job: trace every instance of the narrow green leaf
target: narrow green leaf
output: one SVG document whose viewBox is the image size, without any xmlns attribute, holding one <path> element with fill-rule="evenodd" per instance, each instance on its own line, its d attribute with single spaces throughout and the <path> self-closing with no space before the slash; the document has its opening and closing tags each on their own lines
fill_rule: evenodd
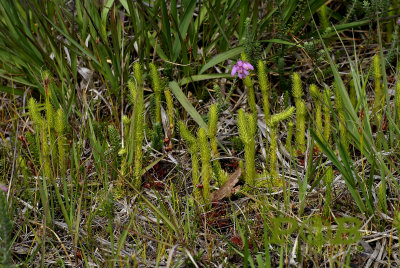
<svg viewBox="0 0 400 268">
<path fill-rule="evenodd" d="M 331 31 L 323 34 L 322 37 L 325 38 L 332 37 L 330 36 L 336 35 L 336 32 L 340 32 L 346 30 L 350 30 L 354 28 L 366 25 L 367 25 L 371 22 L 368 20 L 362 20 L 358 21 L 347 23 L 336 25 L 335 28 L 336 31 Z"/>
<path fill-rule="evenodd" d="M 326 142 L 323 141 L 318 137 L 313 129 L 311 129 L 311 132 L 312 136 L 319 146 L 323 152 L 339 171 L 342 175 L 347 187 L 360 210 L 360 211 L 364 213 L 365 211 L 365 207 L 364 203 L 363 203 L 359 193 L 355 188 L 355 182 L 353 176 L 352 178 L 352 174 L 348 174 L 348 172 L 339 159 L 334 153 L 331 149 Z"/>
<path fill-rule="evenodd" d="M 100 64 L 96 58 L 85 48 L 83 47 L 68 34 L 66 33 L 59 27 L 50 20 L 51 19 L 46 18 L 49 23 L 58 31 L 73 45 L 78 49 L 85 55 L 91 59 L 95 63 L 99 65 L 101 65 Z"/>
<path fill-rule="evenodd" d="M 216 79 L 221 78 L 228 78 L 232 76 L 229 74 L 205 74 L 203 75 L 195 75 L 181 79 L 179 82 L 179 86 L 182 86 L 192 82 L 196 82 L 206 80 Z"/>
<path fill-rule="evenodd" d="M 191 0 L 191 1 L 185 11 L 185 13 L 181 22 L 179 26 L 179 30 L 180 34 L 182 37 L 182 41 L 185 40 L 189 26 L 190 23 L 193 17 L 193 13 L 196 5 L 196 0 Z M 181 50 L 182 44 L 180 38 L 176 38 L 174 42 L 173 49 L 173 61 L 175 62 L 178 57 Z"/>
<path fill-rule="evenodd" d="M 244 53 L 244 47 L 237 47 L 222 53 L 218 55 L 213 58 L 202 67 L 199 73 L 200 74 L 204 73 L 206 70 L 216 65 L 217 64 L 241 54 L 243 51 Z"/>
<path fill-rule="evenodd" d="M 271 39 L 267 40 L 260 40 L 260 42 L 273 43 L 287 45 L 292 46 L 296 46 L 302 48 L 302 46 L 295 43 L 290 42 L 280 39 Z"/>
<path fill-rule="evenodd" d="M 172 46 L 171 33 L 171 27 L 169 21 L 167 6 L 165 1 L 161 1 L 162 20 L 162 32 L 165 37 L 167 44 L 168 52 L 171 57 Z"/>
<path fill-rule="evenodd" d="M 119 0 L 119 1 L 127 12 L 128 14 L 129 15 L 130 15 L 130 11 L 129 6 L 127 0 Z"/>
<path fill-rule="evenodd" d="M 101 15 L 101 19 L 103 27 L 106 27 L 107 23 L 107 20 L 108 14 L 111 8 L 114 3 L 115 0 L 107 0 L 106 4 L 103 6 Z"/>
<path fill-rule="evenodd" d="M 206 124 L 201 116 L 189 101 L 184 94 L 176 81 L 171 81 L 169 84 L 170 89 L 181 104 L 188 113 L 199 125 L 201 127 L 207 130 L 208 128 L 207 124 Z"/>
<path fill-rule="evenodd" d="M 158 42 L 156 44 L 156 40 L 154 34 L 152 35 L 149 31 L 148 36 L 148 38 L 150 43 L 156 51 L 158 56 L 165 61 L 169 61 L 171 59 L 167 57 L 167 56 Z"/>
<path fill-rule="evenodd" d="M 0 86 L 0 92 L 4 92 L 5 93 L 18 95 L 22 96 L 23 95 L 25 91 L 21 89 L 16 89 L 11 87 L 5 86 Z"/>
<path fill-rule="evenodd" d="M 206 6 L 208 9 L 212 14 L 216 23 L 217 24 L 220 31 L 220 32 L 229 46 L 230 46 L 230 44 L 229 40 L 221 23 L 218 18 L 218 17 L 215 12 L 213 8 L 209 2 L 208 1 L 208 6 L 206 3 Z"/>
</svg>

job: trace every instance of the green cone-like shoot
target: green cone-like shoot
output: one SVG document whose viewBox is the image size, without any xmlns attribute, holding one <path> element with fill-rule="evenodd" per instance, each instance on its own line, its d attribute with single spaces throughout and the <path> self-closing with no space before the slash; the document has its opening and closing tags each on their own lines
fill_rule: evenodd
<svg viewBox="0 0 400 268">
<path fill-rule="evenodd" d="M 172 95 L 170 90 L 168 89 L 164 90 L 167 106 L 167 113 L 169 121 L 169 127 L 171 134 L 172 137 L 175 123 L 174 118 L 174 108 Z"/>
<path fill-rule="evenodd" d="M 239 130 L 239 135 L 243 142 L 245 147 L 245 180 L 247 184 L 253 187 L 255 186 L 255 177 L 256 173 L 255 166 L 255 141 L 256 127 L 257 127 L 256 123 L 256 119 L 254 115 L 245 113 L 241 108 L 238 113 L 238 117 L 237 121 Z"/>
<path fill-rule="evenodd" d="M 322 30 L 322 32 L 326 31 L 330 26 L 329 23 L 327 11 L 327 7 L 326 4 L 323 4 L 320 8 L 318 12 L 320 20 L 320 26 Z"/>
<path fill-rule="evenodd" d="M 300 100 L 303 94 L 302 89 L 302 84 L 301 79 L 298 73 L 294 73 L 292 77 L 292 91 L 293 97 L 294 97 L 296 102 Z M 297 106 L 297 104 L 295 105 Z M 297 109 L 297 107 L 295 108 Z"/>
<path fill-rule="evenodd" d="M 199 202 L 203 200 L 201 196 L 201 193 L 199 187 L 200 181 L 199 166 L 199 162 L 198 155 L 199 149 L 198 144 L 196 138 L 192 135 L 183 122 L 179 122 L 179 128 L 180 134 L 183 139 L 187 144 L 191 155 L 192 167 L 192 174 L 193 194 L 195 199 Z"/>
<path fill-rule="evenodd" d="M 277 180 L 279 179 L 277 164 L 277 134 L 278 126 L 279 122 L 280 122 L 289 118 L 294 112 L 295 108 L 294 107 L 290 107 L 279 113 L 272 116 L 271 117 L 269 125 L 271 126 L 270 131 L 270 135 L 271 141 L 270 146 L 269 157 L 270 175 L 274 185 L 278 184 L 278 186 L 281 182 Z"/>
<path fill-rule="evenodd" d="M 305 153 L 306 149 L 305 128 L 305 119 L 307 111 L 306 110 L 306 106 L 303 100 L 299 100 L 296 109 L 296 130 L 297 128 L 296 135 L 296 144 L 298 149 L 301 153 Z"/>
<path fill-rule="evenodd" d="M 315 112 L 316 132 L 317 136 L 322 140 L 323 127 L 322 114 L 322 106 L 321 101 L 322 97 L 320 92 L 316 85 L 314 84 L 313 83 L 310 87 L 310 94 L 314 100 L 316 112 Z"/>
<path fill-rule="evenodd" d="M 209 136 L 212 151 L 213 161 L 213 166 L 215 170 L 215 175 L 219 185 L 222 186 L 225 181 L 227 177 L 225 173 L 222 169 L 219 160 L 218 161 L 219 156 L 217 139 L 216 134 L 217 134 L 218 112 L 218 106 L 217 104 L 213 104 L 210 108 L 209 112 L 208 133 L 208 138 Z"/>
<path fill-rule="evenodd" d="M 128 82 L 129 96 L 129 100 L 130 100 L 132 105 L 134 106 L 136 102 L 137 86 L 137 84 L 135 80 L 134 79 L 130 79 Z"/>
<path fill-rule="evenodd" d="M 280 113 L 273 115 L 270 120 L 269 125 L 273 127 L 275 127 L 279 124 L 278 123 L 289 118 L 294 113 L 295 109 L 294 107 L 289 107 Z"/>
<path fill-rule="evenodd" d="M 135 100 L 136 98 L 135 118 L 134 123 L 135 121 L 134 132 L 134 144 L 135 148 L 134 153 L 135 158 L 134 159 L 134 184 L 137 189 L 141 189 L 140 188 L 142 181 L 141 176 L 142 178 L 142 160 L 143 156 L 142 145 L 144 137 L 144 111 L 143 88 L 143 82 L 142 78 L 141 67 L 139 63 L 135 63 L 134 69 L 135 73 L 134 73 L 137 84 L 136 93 Z M 133 92 L 133 90 L 130 91 Z"/>
<path fill-rule="evenodd" d="M 198 140 L 202 165 L 201 172 L 202 181 L 203 187 L 203 195 L 204 203 L 207 204 L 210 202 L 210 191 L 211 171 L 212 171 L 210 162 L 211 158 L 211 153 L 208 142 L 208 141 L 205 128 L 201 128 L 198 132 Z"/>
<path fill-rule="evenodd" d="M 150 73 L 152 84 L 153 89 L 155 96 L 155 123 L 157 123 L 161 124 L 161 100 L 162 90 L 159 73 L 156 67 L 153 63 L 150 63 Z"/>
<path fill-rule="evenodd" d="M 37 128 L 41 129 L 41 127 L 43 124 L 43 120 L 41 116 L 38 108 L 38 104 L 36 102 L 33 98 L 30 98 L 29 101 L 28 105 L 29 111 L 30 116 Z"/>
<path fill-rule="evenodd" d="M 331 96 L 331 92 L 329 88 L 327 87 L 323 95 L 323 99 L 324 103 L 323 102 L 324 120 L 324 139 L 329 143 L 330 143 L 331 125 L 331 119 L 330 114 L 331 114 L 330 110 L 331 100 L 330 101 Z"/>
<path fill-rule="evenodd" d="M 258 77 L 263 99 L 263 106 L 264 112 L 265 122 L 268 122 L 270 118 L 270 104 L 269 100 L 270 92 L 270 86 L 266 72 L 265 64 L 261 60 L 259 61 L 258 62 Z"/>
</svg>

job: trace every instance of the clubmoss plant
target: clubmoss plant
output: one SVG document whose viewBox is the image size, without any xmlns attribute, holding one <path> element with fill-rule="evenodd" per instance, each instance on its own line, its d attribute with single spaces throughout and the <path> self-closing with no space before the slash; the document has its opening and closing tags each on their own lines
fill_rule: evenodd
<svg viewBox="0 0 400 268">
<path fill-rule="evenodd" d="M 333 175 L 333 171 L 331 166 L 330 165 L 327 169 L 325 174 L 323 178 L 323 181 L 325 185 L 325 197 L 323 209 L 323 214 L 325 217 L 329 217 L 330 215 L 331 204 L 332 198 L 332 189 Z"/>
<path fill-rule="evenodd" d="M 64 202 L 62 198 L 57 184 L 55 178 L 57 175 L 56 167 L 58 167 L 65 172 L 64 160 L 65 154 L 63 146 L 65 141 L 63 137 L 64 128 L 63 119 L 64 121 L 64 116 L 61 110 L 55 113 L 53 108 L 49 101 L 49 95 L 46 94 L 45 108 L 46 112 L 44 117 L 41 116 L 39 112 L 38 105 L 32 97 L 29 101 L 30 117 L 34 123 L 35 135 L 35 143 L 39 152 L 39 163 L 43 168 L 43 180 L 39 180 L 39 188 L 40 196 L 44 209 L 47 224 L 52 224 L 52 218 L 50 213 L 49 204 L 48 181 L 52 184 L 55 189 L 55 194 L 64 216 L 66 222 L 69 228 L 71 229 L 69 218 L 65 209 Z M 48 89 L 49 78 L 47 75 L 44 80 L 44 88 Z M 61 149 L 61 155 L 58 153 L 57 146 Z M 67 195 L 65 184 L 64 185 L 64 195 Z M 61 160 L 63 159 L 62 164 L 58 164 Z M 54 160 L 58 158 L 58 162 Z M 65 176 L 64 172 L 61 176 Z M 65 197 L 66 201 L 69 198 Z M 58 137 L 56 138 L 56 131 Z"/>
<path fill-rule="evenodd" d="M 125 174 L 127 170 L 134 162 L 135 147 L 136 127 L 136 116 L 137 118 L 136 111 L 141 108 L 136 105 L 137 101 L 137 83 L 136 79 L 132 78 L 127 82 L 129 93 L 129 99 L 131 103 L 134 108 L 134 112 L 128 122 L 125 118 L 124 124 L 129 124 L 129 129 L 127 126 L 125 129 L 125 136 L 124 138 L 126 146 L 126 157 L 122 160 L 121 173 Z M 133 183 L 135 180 L 135 176 L 134 174 Z"/>
<path fill-rule="evenodd" d="M 199 160 L 198 156 L 199 150 L 199 145 L 196 138 L 192 135 L 183 122 L 179 122 L 179 127 L 180 135 L 186 143 L 188 147 L 191 156 L 192 168 L 192 174 L 193 194 L 195 199 L 199 202 L 203 201 L 201 194 L 201 192 L 199 188 L 200 183 L 199 164 Z"/>
<path fill-rule="evenodd" d="M 315 84 L 312 84 L 310 87 L 310 94 L 314 100 L 316 112 L 315 112 L 316 132 L 318 138 L 322 140 L 323 127 L 322 114 L 321 94 L 320 94 L 319 90 Z"/>
<path fill-rule="evenodd" d="M 207 136 L 206 131 L 204 128 L 200 128 L 197 135 L 198 137 L 198 141 L 201 160 L 202 165 L 201 169 L 201 173 L 203 189 L 203 199 L 205 204 L 209 204 L 210 202 L 210 184 L 212 172 L 211 163 L 210 165 L 211 157 L 211 153 L 209 145 Z"/>
<path fill-rule="evenodd" d="M 54 138 L 52 134 L 54 127 L 54 121 L 53 117 L 54 115 L 54 111 L 49 101 L 50 97 L 49 88 L 50 79 L 50 75 L 47 71 L 43 73 L 43 83 L 45 91 L 45 103 L 46 117 L 40 121 L 42 122 L 36 130 L 39 130 L 38 135 L 40 136 L 41 148 L 41 161 L 40 161 L 43 165 L 44 172 L 44 176 L 50 180 L 52 176 L 51 167 L 51 159 L 50 157 L 51 153 L 50 151 L 54 144 L 53 142 Z M 43 180 L 43 187 L 47 190 L 43 193 L 46 195 L 46 201 L 48 198 L 46 180 Z M 50 147 L 49 149 L 48 136 L 50 137 Z M 34 115 L 32 113 L 32 120 Z"/>
<path fill-rule="evenodd" d="M 271 141 L 269 154 L 269 158 L 270 176 L 272 181 L 274 185 L 279 184 L 277 185 L 281 185 L 281 181 L 277 179 L 279 179 L 277 163 L 277 136 L 278 126 L 280 122 L 289 118 L 294 112 L 295 108 L 294 107 L 290 107 L 288 108 L 282 112 L 271 116 L 270 120 L 268 124 L 270 127 L 270 135 Z"/>
<path fill-rule="evenodd" d="M 213 159 L 213 167 L 215 175 L 216 178 L 219 185 L 220 186 L 222 186 L 227 179 L 228 178 L 228 174 L 222 169 L 218 158 L 219 158 L 218 146 L 216 134 L 217 134 L 218 112 L 218 106 L 217 104 L 213 104 L 210 108 L 209 112 L 208 131 L 208 136 L 210 140 L 211 148 Z"/>
<path fill-rule="evenodd" d="M 41 150 L 40 143 L 40 138 L 38 134 L 36 133 L 40 133 L 40 130 L 44 124 L 44 122 L 40 114 L 37 102 L 32 98 L 30 98 L 28 102 L 29 115 L 30 117 L 33 122 L 33 127 L 35 130 L 35 134 L 28 133 L 27 138 L 27 139 L 29 146 L 30 151 L 32 155 L 33 159 L 32 159 L 35 164 L 40 164 L 40 160 L 41 158 L 40 154 Z"/>
<path fill-rule="evenodd" d="M 271 89 L 270 86 L 266 72 L 266 68 L 264 62 L 260 60 L 259 62 L 258 60 L 258 77 L 260 88 L 262 93 L 263 101 L 263 105 L 265 122 L 268 122 L 270 118 L 270 104 L 269 100 L 270 94 Z"/>
<path fill-rule="evenodd" d="M 110 144 L 112 155 L 112 159 L 116 159 L 116 157 L 118 153 L 121 148 L 121 139 L 117 129 L 112 125 L 108 125 L 108 133 Z"/>
<path fill-rule="evenodd" d="M 118 156 L 121 157 L 121 165 L 120 172 L 122 177 L 126 175 L 126 172 L 128 167 L 127 160 L 127 156 L 128 150 L 130 143 L 129 144 L 130 127 L 131 121 L 127 115 L 123 115 L 122 120 L 122 121 L 124 125 L 124 139 L 126 146 L 122 147 L 118 153 Z M 122 181 L 120 181 L 121 186 L 122 185 Z"/>
<path fill-rule="evenodd" d="M 324 121 L 324 138 L 330 145 L 331 126 L 331 120 L 330 113 L 331 115 L 330 108 L 331 103 L 330 100 L 331 96 L 331 92 L 329 88 L 327 87 L 323 95 L 324 104 L 323 102 Z"/>
<path fill-rule="evenodd" d="M 173 102 L 173 98 L 170 90 L 169 89 L 165 89 L 164 92 L 165 97 L 167 106 L 167 114 L 169 121 L 169 132 L 170 132 L 168 136 L 171 137 L 175 136 L 174 135 L 175 121 L 175 116 L 174 118 L 175 111 Z"/>
<path fill-rule="evenodd" d="M 162 87 L 159 73 L 156 67 L 153 63 L 150 63 L 150 75 L 152 83 L 152 87 L 154 92 L 154 96 L 153 100 L 154 104 L 154 117 L 152 137 L 152 146 L 155 150 L 160 151 L 162 150 L 163 140 L 163 136 L 161 124 L 161 107 L 162 91 Z"/>
<path fill-rule="evenodd" d="M 32 98 L 30 98 L 28 104 L 29 114 L 35 126 L 36 127 L 40 128 L 43 124 L 43 120 L 40 114 L 37 102 Z"/>
<path fill-rule="evenodd" d="M 217 182 L 220 186 L 227 180 L 228 176 L 222 169 L 218 160 L 219 155 L 217 145 L 217 141 L 216 137 L 218 116 L 217 110 L 218 108 L 216 103 L 210 107 L 209 118 L 208 133 L 204 128 L 200 128 L 197 134 L 197 139 L 192 135 L 183 122 L 180 122 L 179 127 L 181 136 L 187 144 L 192 160 L 192 177 L 194 190 L 193 191 L 195 199 L 207 205 L 210 201 L 210 185 L 212 177 L 212 172 L 214 169 L 214 174 Z M 198 155 L 200 152 L 201 166 L 201 174 L 199 174 L 199 168 Z M 213 157 L 213 165 L 211 165 L 211 154 Z M 211 148 L 208 140 L 210 137 Z M 200 189 L 200 188 L 202 188 L 202 195 Z M 202 179 L 200 182 L 200 175 Z"/>
<path fill-rule="evenodd" d="M 159 73 L 156 67 L 153 63 L 150 63 L 150 75 L 152 83 L 153 90 L 155 95 L 155 122 L 157 123 L 161 123 L 161 108 L 162 88 Z"/>
<path fill-rule="evenodd" d="M 298 73 L 294 73 L 292 77 L 292 94 L 295 100 L 296 111 L 297 109 L 298 111 L 298 106 L 301 101 L 301 99 L 303 95 L 302 84 L 301 79 Z"/>
<path fill-rule="evenodd" d="M 306 120 L 306 116 L 307 112 L 305 102 L 302 100 L 298 102 L 298 106 L 296 109 L 296 123 L 297 127 L 296 136 L 296 145 L 299 151 L 303 154 L 305 153 L 306 149 L 306 143 L 305 132 L 306 126 L 305 128 Z"/>
<path fill-rule="evenodd" d="M 244 144 L 245 150 L 245 181 L 249 186 L 254 187 L 255 185 L 255 178 L 256 174 L 255 163 L 255 136 L 257 129 L 256 121 L 256 117 L 252 114 L 245 113 L 242 108 L 238 113 L 237 123 L 239 131 L 239 135 Z"/>
<path fill-rule="evenodd" d="M 144 137 L 144 110 L 143 87 L 143 81 L 141 67 L 140 63 L 135 63 L 134 70 L 135 82 L 127 83 L 130 89 L 131 95 L 132 100 L 134 100 L 135 109 L 134 116 L 134 176 L 133 178 L 135 187 L 139 190 L 142 182 L 142 160 L 143 156 L 142 145 Z"/>
<path fill-rule="evenodd" d="M 318 12 L 320 20 L 320 27 L 322 30 L 322 32 L 324 32 L 330 27 L 328 17 L 328 10 L 326 4 L 325 4 L 321 6 Z"/>
</svg>

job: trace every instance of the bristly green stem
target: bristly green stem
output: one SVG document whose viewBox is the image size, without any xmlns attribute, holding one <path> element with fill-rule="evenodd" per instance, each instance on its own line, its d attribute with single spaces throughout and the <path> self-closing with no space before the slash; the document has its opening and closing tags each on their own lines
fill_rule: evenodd
<svg viewBox="0 0 400 268">
<path fill-rule="evenodd" d="M 255 136 L 257 128 L 256 121 L 254 114 L 247 114 L 241 109 L 238 113 L 238 117 L 237 122 L 239 130 L 239 135 L 243 142 L 245 147 L 245 178 L 246 182 L 249 186 L 254 187 L 255 185 L 255 178 L 256 174 L 255 163 Z"/>
</svg>

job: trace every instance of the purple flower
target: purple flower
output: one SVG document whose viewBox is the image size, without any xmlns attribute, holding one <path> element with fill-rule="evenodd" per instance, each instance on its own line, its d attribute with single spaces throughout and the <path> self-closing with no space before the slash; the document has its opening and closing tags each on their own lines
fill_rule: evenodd
<svg viewBox="0 0 400 268">
<path fill-rule="evenodd" d="M 239 78 L 242 79 L 249 75 L 249 70 L 254 70 L 253 66 L 248 62 L 240 60 L 238 60 L 237 64 L 234 65 L 231 72 L 231 76 L 235 76 L 236 73 L 238 73 Z"/>
</svg>

